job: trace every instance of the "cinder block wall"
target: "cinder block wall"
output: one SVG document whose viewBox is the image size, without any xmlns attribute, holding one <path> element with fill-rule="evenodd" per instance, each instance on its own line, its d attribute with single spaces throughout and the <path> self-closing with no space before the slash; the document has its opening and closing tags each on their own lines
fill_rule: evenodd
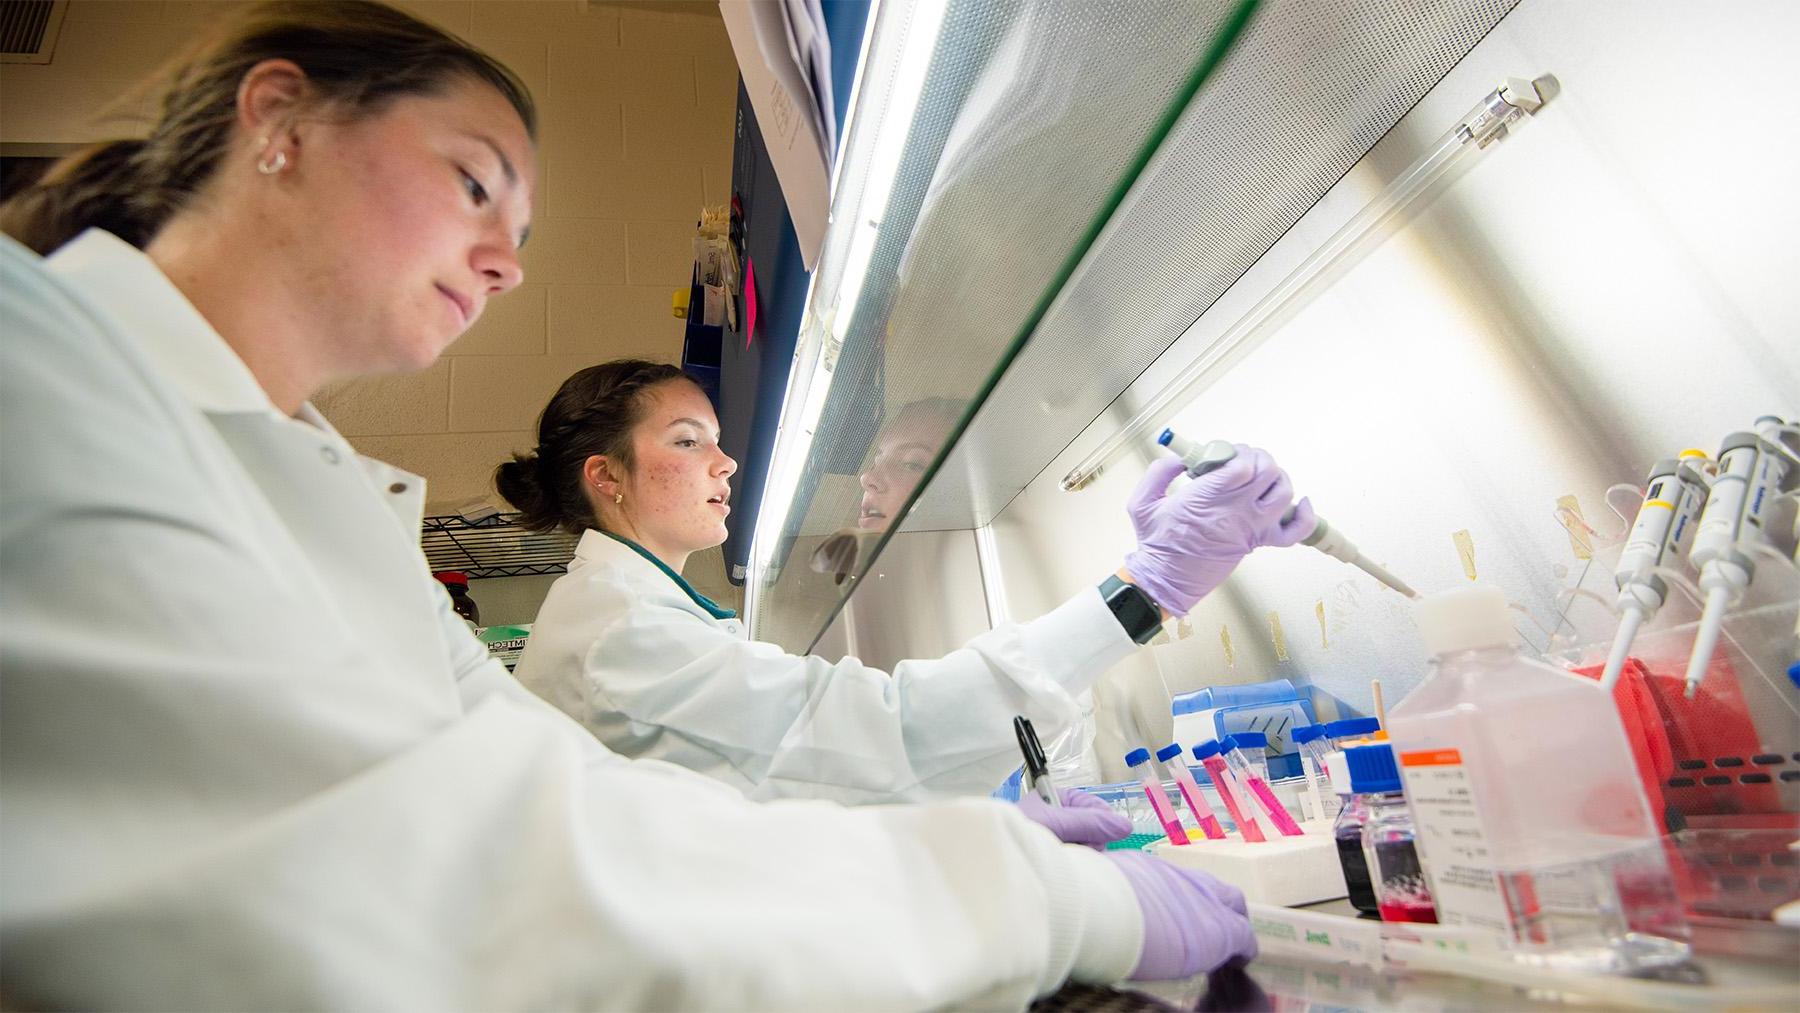
<svg viewBox="0 0 1800 1013">
<path fill-rule="evenodd" d="M 397 5 L 461 35 L 505 62 L 527 83 L 538 103 L 541 175 L 522 288 L 490 304 L 482 318 L 437 364 L 422 373 L 355 382 L 325 392 L 315 403 L 359 450 L 426 476 L 432 509 L 491 495 L 492 470 L 510 451 L 532 447 L 536 416 L 562 379 L 583 366 L 625 355 L 677 361 L 682 324 L 669 313 L 671 292 L 689 280 L 693 226 L 702 205 L 728 201 L 737 75 L 731 48 L 713 0 L 401 0 Z M 102 112 L 236 0 L 73 0 L 50 65 L 0 64 L 0 143 L 69 144 L 137 133 L 145 102 L 125 102 L 113 118 Z M 698 587 L 724 601 L 736 601 L 717 559 L 695 557 L 688 570 Z M 527 593 L 496 622 L 529 620 L 537 602 Z"/>
<path fill-rule="evenodd" d="M 320 409 L 365 452 L 427 476 L 433 503 L 445 504 L 489 494 L 492 469 L 510 450 L 533 446 L 536 416 L 562 379 L 586 365 L 627 354 L 675 362 L 680 355 L 681 323 L 670 314 L 670 293 L 688 282 L 694 222 L 702 205 L 728 200 L 737 74 L 730 47 L 714 3 L 696 2 L 689 13 L 626 9 L 571 0 L 406 4 L 483 47 L 521 74 L 539 101 L 541 177 L 523 287 L 496 302 L 436 366 L 420 374 L 349 384 L 320 398 Z"/>
</svg>

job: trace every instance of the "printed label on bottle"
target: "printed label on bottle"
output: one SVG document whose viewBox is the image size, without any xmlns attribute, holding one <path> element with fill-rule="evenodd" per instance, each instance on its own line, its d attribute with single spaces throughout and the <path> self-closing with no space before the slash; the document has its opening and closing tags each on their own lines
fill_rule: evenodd
<svg viewBox="0 0 1800 1013">
<path fill-rule="evenodd" d="M 1416 842 L 1426 869 L 1441 924 L 1459 925 L 1491 931 L 1511 937 L 1511 922 L 1476 805 L 1471 780 L 1458 749 L 1410 751 L 1399 756 L 1416 828 Z"/>
</svg>

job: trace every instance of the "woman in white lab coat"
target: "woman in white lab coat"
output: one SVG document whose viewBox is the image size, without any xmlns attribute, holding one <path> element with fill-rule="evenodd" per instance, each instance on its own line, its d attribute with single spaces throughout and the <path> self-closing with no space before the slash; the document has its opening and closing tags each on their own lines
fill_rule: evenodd
<svg viewBox="0 0 1800 1013">
<path fill-rule="evenodd" d="M 1137 853 L 1120 858 L 1064 844 L 1012 808 L 984 801 L 857 810 L 809 803 L 758 805 L 678 766 L 625 760 L 514 682 L 457 620 L 417 548 L 422 480 L 357 454 L 306 401 L 328 381 L 422 367 L 522 277 L 518 256 L 535 179 L 531 100 L 509 71 L 461 41 L 381 5 L 338 1 L 251 8 L 225 19 L 169 73 L 148 135 L 84 151 L 0 212 L 0 562 L 0 993 L 16 1008 L 922 1008 L 964 1004 L 1021 1006 L 1070 978 L 1177 977 L 1255 952 L 1240 894 Z"/>
<path fill-rule="evenodd" d="M 625 359 L 582 370 L 565 382 L 541 415 L 537 450 L 498 467 L 496 485 L 529 525 L 581 533 L 575 558 L 545 599 L 516 672 L 522 683 L 588 726 L 608 746 L 624 755 L 667 760 L 728 782 L 752 798 L 811 797 L 859 804 L 988 793 L 1020 763 L 1010 718 L 1026 713 L 1047 741 L 1080 719 L 1075 697 L 1159 627 L 1163 613 L 1183 614 L 1257 545 L 1291 545 L 1309 529 L 1310 507 L 1283 523 L 1292 496 L 1286 478 L 1265 453 L 1247 448 L 1231 465 L 1165 493 L 1181 465 L 1170 457 L 1152 467 L 1129 505 L 1140 543 L 1120 569 L 1033 622 L 1002 625 L 943 658 L 901 662 L 890 675 L 848 657 L 832 662 L 748 640 L 740 620 L 695 591 L 680 575 L 690 554 L 722 543 L 735 464 L 721 449 L 712 405 L 698 385 L 672 366 Z"/>
</svg>

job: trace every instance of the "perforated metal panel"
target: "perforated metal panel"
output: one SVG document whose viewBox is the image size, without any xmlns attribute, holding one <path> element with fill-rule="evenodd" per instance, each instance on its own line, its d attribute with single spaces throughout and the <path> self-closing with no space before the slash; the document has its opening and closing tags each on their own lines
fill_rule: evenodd
<svg viewBox="0 0 1800 1013">
<path fill-rule="evenodd" d="M 1114 221 L 986 402 L 906 521 L 905 530 L 941 530 L 986 524 L 1197 319 L 1515 5 L 1516 0 L 1462 0 L 1432 4 L 1353 0 L 1287 0 L 1265 5 L 1231 56 L 1206 85 Z M 999 269 L 984 280 L 1001 285 L 1012 275 Z"/>
</svg>

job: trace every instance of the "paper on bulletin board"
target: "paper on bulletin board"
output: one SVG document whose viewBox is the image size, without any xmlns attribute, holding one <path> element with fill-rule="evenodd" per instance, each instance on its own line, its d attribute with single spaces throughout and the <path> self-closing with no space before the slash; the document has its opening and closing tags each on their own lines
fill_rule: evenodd
<svg viewBox="0 0 1800 1013">
<path fill-rule="evenodd" d="M 720 8 L 740 71 L 792 219 L 806 270 L 814 269 L 828 220 L 830 168 L 835 130 L 828 73 L 820 74 L 815 70 L 829 67 L 829 43 L 810 3 L 791 3 L 784 0 L 722 0 Z"/>
</svg>

